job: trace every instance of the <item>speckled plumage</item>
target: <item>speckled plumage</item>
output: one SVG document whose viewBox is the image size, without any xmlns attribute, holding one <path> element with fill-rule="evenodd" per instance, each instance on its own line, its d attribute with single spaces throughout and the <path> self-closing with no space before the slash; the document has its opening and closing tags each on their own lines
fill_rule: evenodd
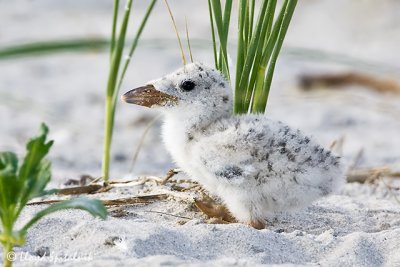
<svg viewBox="0 0 400 267">
<path fill-rule="evenodd" d="M 267 215 L 274 212 L 288 210 L 305 206 L 317 199 L 335 191 L 344 181 L 343 171 L 338 158 L 299 131 L 280 122 L 274 121 L 263 115 L 232 115 L 232 89 L 220 73 L 199 63 L 195 63 L 162 78 L 149 83 L 157 90 L 174 97 L 177 101 L 162 101 L 161 105 L 154 104 L 165 114 L 163 129 L 163 138 L 167 148 L 178 165 L 194 179 L 204 186 L 209 192 L 221 198 L 231 212 L 239 221 L 247 223 L 262 223 Z M 189 81 L 196 85 L 192 90 L 186 91 L 181 88 L 184 81 Z"/>
</svg>

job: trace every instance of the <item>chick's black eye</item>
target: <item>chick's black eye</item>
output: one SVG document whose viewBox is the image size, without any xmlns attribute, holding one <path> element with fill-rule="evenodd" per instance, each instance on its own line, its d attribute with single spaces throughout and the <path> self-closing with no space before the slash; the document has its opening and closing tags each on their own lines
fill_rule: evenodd
<svg viewBox="0 0 400 267">
<path fill-rule="evenodd" d="M 189 80 L 186 80 L 182 82 L 180 86 L 182 90 L 186 91 L 190 91 L 194 89 L 196 85 L 193 81 Z"/>
</svg>

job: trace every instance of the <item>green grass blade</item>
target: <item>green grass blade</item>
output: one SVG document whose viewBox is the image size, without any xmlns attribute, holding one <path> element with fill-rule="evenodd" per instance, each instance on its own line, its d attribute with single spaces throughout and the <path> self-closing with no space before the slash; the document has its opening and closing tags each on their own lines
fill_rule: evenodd
<svg viewBox="0 0 400 267">
<path fill-rule="evenodd" d="M 230 82 L 230 76 L 229 63 L 227 50 L 228 46 L 228 42 L 229 30 L 231 14 L 233 0 L 226 0 L 224 9 L 223 24 L 224 35 L 223 36 L 224 39 L 223 44 L 225 44 L 225 46 L 222 52 L 223 54 L 224 52 L 224 59 L 222 63 L 223 65 L 223 69 L 226 77 Z"/>
<path fill-rule="evenodd" d="M 131 12 L 132 0 L 127 0 L 126 6 L 119 34 L 113 51 L 112 52 L 112 58 L 110 66 L 106 92 L 105 113 L 104 141 L 104 146 L 102 166 L 102 175 L 105 183 L 108 183 L 109 175 L 110 153 L 112 137 L 114 125 L 114 118 L 113 114 L 114 106 L 114 95 L 116 88 L 117 79 L 123 50 L 124 48 L 127 28 L 130 15 Z"/>
<path fill-rule="evenodd" d="M 249 75 L 249 78 L 245 96 L 243 100 L 244 102 L 244 109 L 248 112 L 250 104 L 255 91 L 257 91 L 257 88 L 262 88 L 265 71 L 266 67 L 262 66 L 263 54 L 266 48 L 266 44 L 270 35 L 271 30 L 277 2 L 276 0 L 268 1 L 261 32 L 259 39 L 260 40 L 257 48 L 253 64 L 253 66 Z M 262 80 L 261 78 L 260 75 L 262 75 Z"/>
<path fill-rule="evenodd" d="M 152 0 L 150 4 L 147 9 L 145 14 L 138 29 L 132 44 L 127 57 L 124 63 L 123 69 L 121 74 L 119 80 L 117 88 L 114 92 L 114 104 L 113 115 L 115 112 L 115 107 L 117 102 L 118 94 L 120 90 L 121 86 L 127 70 L 131 60 L 131 58 L 134 52 L 135 51 L 145 26 L 146 25 L 151 13 L 152 12 L 157 1 L 158 0 Z"/>
<path fill-rule="evenodd" d="M 118 84 L 115 90 L 114 89 L 112 108 L 112 112 L 111 116 L 113 119 L 112 125 L 114 125 L 114 121 L 117 103 L 120 89 L 127 70 L 131 60 L 131 58 L 138 44 L 140 38 L 144 29 L 144 28 L 157 1 L 158 0 L 152 0 L 152 1 L 148 7 L 146 12 L 144 16 L 138 29 L 132 44 L 128 55 L 125 60 Z"/>
<path fill-rule="evenodd" d="M 218 69 L 218 61 L 217 50 L 217 46 L 216 42 L 215 33 L 214 22 L 212 9 L 211 5 L 211 1 L 209 0 L 208 0 L 208 4 L 209 12 L 210 22 L 212 38 L 213 52 L 214 56 L 215 68 Z"/>
<path fill-rule="evenodd" d="M 267 98 L 261 99 L 267 91 L 266 86 L 271 83 L 276 61 L 283 43 L 284 38 L 296 5 L 297 1 L 285 0 L 279 16 L 274 24 L 275 11 L 277 4 L 277 0 L 262 0 L 258 8 L 255 0 L 238 0 L 238 31 L 236 73 L 233 109 L 235 114 L 251 112 L 259 112 L 260 108 L 260 102 L 266 104 Z M 224 16 L 222 16 L 222 7 L 221 0 L 208 0 L 211 19 L 215 23 L 220 44 L 220 53 L 219 58 L 215 57 L 216 65 L 219 70 L 226 75 L 229 71 L 227 63 L 227 39 L 228 35 L 230 14 L 232 6 L 232 2 L 227 0 L 224 7 Z M 255 22 L 255 11 L 258 10 L 257 20 Z"/>
<path fill-rule="evenodd" d="M 100 38 L 96 38 L 82 39 L 76 38 L 78 39 L 55 40 L 35 42 L 17 45 L 6 47 L 0 49 L 0 60 L 4 59 L 8 59 L 18 57 L 35 56 L 48 54 L 53 53 L 75 51 L 87 51 L 104 49 L 109 44 L 108 40 Z"/>
<path fill-rule="evenodd" d="M 268 39 L 264 47 L 263 52 L 262 58 L 258 67 L 257 72 L 256 82 L 253 94 L 251 112 L 258 113 L 262 113 L 263 105 L 262 97 L 264 96 L 263 91 L 265 79 L 265 73 L 267 69 L 267 65 L 269 64 L 279 33 L 282 23 L 286 8 L 287 2 L 289 0 L 285 0 L 285 2 L 281 9 L 277 19 L 276 20 L 271 33 L 269 37 L 265 37 Z"/>
<path fill-rule="evenodd" d="M 280 26 L 279 30 L 273 50 L 271 57 L 271 61 L 269 65 L 264 83 L 261 91 L 256 92 L 255 99 L 253 109 L 252 111 L 256 113 L 264 113 L 266 106 L 269 94 L 271 84 L 276 63 L 278 57 L 285 37 L 292 17 L 297 4 L 297 0 L 286 0 L 284 5 L 282 9 L 283 13 L 281 12 L 280 16 L 282 16 L 281 23 L 276 26 Z"/>
<path fill-rule="evenodd" d="M 251 89 L 248 88 L 249 80 L 249 74 L 253 66 L 254 59 L 257 57 L 257 49 L 260 45 L 260 37 L 262 33 L 263 26 L 263 22 L 265 18 L 266 14 L 265 14 L 267 6 L 267 0 L 264 0 L 261 8 L 259 12 L 258 18 L 256 23 L 255 32 L 252 37 L 250 43 L 242 70 L 241 71 L 240 75 L 235 78 L 240 80 L 238 81 L 239 87 L 235 89 L 235 93 L 239 93 L 238 98 L 242 100 L 241 106 L 236 110 L 240 113 L 246 113 L 248 109 L 245 105 L 245 101 L 243 101 L 246 97 L 247 91 Z"/>
<path fill-rule="evenodd" d="M 256 6 L 255 0 L 251 0 L 250 3 L 250 18 L 249 22 L 250 26 L 249 37 L 250 37 L 249 39 L 250 41 L 253 32 L 254 20 L 255 8 L 255 4 Z"/>
<path fill-rule="evenodd" d="M 245 20 L 247 6 L 246 4 L 247 0 L 239 0 L 239 7 L 238 30 L 238 45 L 237 50 L 236 73 L 235 85 L 234 102 L 234 113 L 240 113 L 240 109 L 242 101 L 241 95 L 239 90 L 239 83 L 240 79 L 239 78 L 242 72 L 244 62 L 247 51 L 247 46 L 245 46 L 245 42 L 244 29 L 246 26 L 246 18 Z"/>
<path fill-rule="evenodd" d="M 119 0 L 114 0 L 113 14 L 112 31 L 111 38 L 110 55 L 110 63 L 112 59 L 112 54 L 114 50 L 116 39 L 116 31 L 118 18 Z"/>
<path fill-rule="evenodd" d="M 223 23 L 224 37 L 223 35 L 224 41 L 227 45 L 228 43 L 229 30 L 232 6 L 232 0 L 227 0 L 225 4 L 224 11 L 223 19 Z"/>
<path fill-rule="evenodd" d="M 127 28 L 131 11 L 132 1 L 128 0 L 125 11 L 119 35 L 112 53 L 112 59 L 107 87 L 106 106 L 105 117 L 106 117 L 104 133 L 105 138 L 104 145 L 103 163 L 102 170 L 104 182 L 107 183 L 109 178 L 110 152 L 113 132 L 115 115 L 116 108 L 119 90 L 120 90 L 122 83 L 130 62 L 132 56 L 137 46 L 145 26 L 155 5 L 158 0 L 152 0 L 149 5 L 138 29 L 129 51 L 128 55 L 123 65 L 121 73 L 118 80 L 118 75 L 121 62 L 122 53 L 124 49 Z"/>
<path fill-rule="evenodd" d="M 271 62 L 268 68 L 263 90 L 264 94 L 264 97 L 262 98 L 264 107 L 264 112 L 267 103 L 268 97 L 273 76 L 277 59 L 281 50 L 288 28 L 294 12 L 295 8 L 297 4 L 297 0 L 289 0 L 289 2 L 286 9 L 281 28 L 279 34 L 277 43 L 275 47 L 272 55 Z"/>
<path fill-rule="evenodd" d="M 251 33 L 250 27 L 251 29 L 250 20 L 250 5 L 249 1 L 245 1 L 245 5 L 246 5 L 245 9 L 244 18 L 244 26 L 246 26 L 242 29 L 242 33 L 244 36 L 245 42 L 245 46 L 244 51 L 247 51 L 247 46 L 248 46 L 251 39 Z"/>
<path fill-rule="evenodd" d="M 218 50 L 219 50 L 218 54 L 217 69 L 224 73 L 226 77 L 226 73 L 224 72 L 223 65 L 223 61 L 225 56 L 224 53 L 222 46 L 224 45 L 223 42 L 223 19 L 221 11 L 221 5 L 219 2 L 215 5 L 215 0 L 211 0 L 213 10 L 214 18 L 215 25 L 217 29 L 217 33 L 219 38 L 219 45 Z M 217 11 L 215 6 L 218 6 Z"/>
<path fill-rule="evenodd" d="M 56 55 L 60 53 L 72 53 L 95 52 L 101 52 L 109 48 L 110 40 L 101 38 L 71 38 L 73 39 L 48 40 L 37 42 L 36 41 L 20 44 L 16 44 L 4 47 L 0 47 L 0 60 L 8 60 L 21 58 L 51 55 Z M 365 60 L 343 53 L 335 53 L 323 50 L 302 48 L 304 47 L 286 46 L 286 49 L 281 52 L 299 61 L 313 61 L 323 63 L 334 63 L 343 65 L 366 71 L 373 71 L 383 73 L 396 74 L 400 72 L 400 68 L 396 66 L 376 61 L 371 61 Z M 175 47 L 175 39 L 163 38 L 150 38 L 140 40 L 139 46 L 143 46 L 160 49 L 168 47 Z M 191 38 L 191 45 L 195 48 L 205 49 L 213 44 L 208 39 Z"/>
<path fill-rule="evenodd" d="M 222 14 L 222 10 L 220 1 L 218 0 L 211 0 L 211 4 L 213 12 L 214 18 L 220 43 L 220 48 L 221 52 L 219 56 L 221 58 L 217 59 L 223 64 L 219 64 L 218 68 L 225 76 L 229 81 L 229 79 L 228 59 L 227 48 L 227 38 L 228 30 L 224 28 L 225 24 L 224 22 L 224 18 Z M 227 5 L 231 7 L 232 5 L 231 0 L 227 0 L 226 6 Z M 231 17 L 227 15 L 226 19 L 230 18 Z M 223 12 L 226 13 L 227 11 Z"/>
<path fill-rule="evenodd" d="M 128 0 L 126 6 L 123 19 L 118 37 L 114 48 L 112 52 L 112 59 L 109 76 L 107 87 L 107 96 L 113 96 L 116 86 L 117 79 L 119 71 L 120 63 L 122 55 L 124 48 L 127 28 L 131 11 L 132 4 L 132 0 Z"/>
</svg>

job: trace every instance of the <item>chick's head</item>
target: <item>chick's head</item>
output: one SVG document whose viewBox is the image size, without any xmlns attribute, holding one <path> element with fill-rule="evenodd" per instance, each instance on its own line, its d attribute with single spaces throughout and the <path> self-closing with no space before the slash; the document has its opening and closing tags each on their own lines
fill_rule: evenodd
<svg viewBox="0 0 400 267">
<path fill-rule="evenodd" d="M 212 110 L 225 109 L 229 108 L 232 104 L 232 91 L 229 84 L 221 73 L 201 63 L 191 63 L 180 69 L 159 79 L 148 82 L 147 85 L 131 90 L 124 94 L 122 98 L 125 102 L 153 108 L 161 109 L 167 111 L 181 111 L 189 108 L 191 109 L 196 108 Z"/>
</svg>

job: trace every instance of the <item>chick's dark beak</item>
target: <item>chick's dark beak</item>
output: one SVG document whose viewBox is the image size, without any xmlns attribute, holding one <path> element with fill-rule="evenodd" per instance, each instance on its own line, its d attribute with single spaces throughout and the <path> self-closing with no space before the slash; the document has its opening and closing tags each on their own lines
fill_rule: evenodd
<svg viewBox="0 0 400 267">
<path fill-rule="evenodd" d="M 147 107 L 158 106 L 163 106 L 168 104 L 177 102 L 177 98 L 175 97 L 159 91 L 155 89 L 153 85 L 147 85 L 131 90 L 122 95 L 121 99 L 127 103 L 139 105 Z"/>
</svg>

